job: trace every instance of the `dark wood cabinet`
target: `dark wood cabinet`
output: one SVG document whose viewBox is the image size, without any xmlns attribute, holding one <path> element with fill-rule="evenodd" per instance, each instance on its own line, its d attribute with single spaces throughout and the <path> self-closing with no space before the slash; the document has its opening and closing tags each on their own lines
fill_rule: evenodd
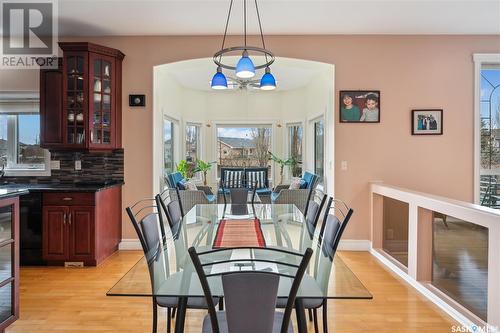
<svg viewBox="0 0 500 333">
<path fill-rule="evenodd" d="M 117 250 L 121 237 L 121 186 L 115 186 L 95 192 L 67 192 L 43 193 L 43 258 L 50 264 L 63 264 L 67 262 L 81 262 L 85 265 L 96 265 Z"/>
<path fill-rule="evenodd" d="M 0 332 L 4 332 L 5 328 L 19 318 L 19 197 L 0 199 Z"/>
<path fill-rule="evenodd" d="M 58 44 L 63 51 L 61 66 L 56 70 L 41 70 L 40 81 L 41 146 L 48 149 L 83 150 L 111 150 L 121 148 L 121 63 L 125 55 L 118 50 L 86 42 L 62 42 Z"/>
</svg>

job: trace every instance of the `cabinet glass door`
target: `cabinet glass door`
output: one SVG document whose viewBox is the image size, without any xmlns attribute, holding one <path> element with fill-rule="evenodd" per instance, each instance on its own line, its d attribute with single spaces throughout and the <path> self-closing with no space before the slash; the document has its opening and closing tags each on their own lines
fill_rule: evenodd
<svg viewBox="0 0 500 333">
<path fill-rule="evenodd" d="M 66 140 L 68 144 L 75 144 L 79 145 L 83 144 L 85 139 L 84 112 L 84 108 L 85 96 L 84 91 L 85 59 L 83 56 L 75 55 L 67 56 L 67 77 L 66 90 L 67 92 L 65 110 L 66 110 L 64 119 L 66 122 Z"/>
<path fill-rule="evenodd" d="M 112 108 L 113 80 L 114 70 L 112 61 L 104 58 L 94 58 L 92 62 L 93 64 L 93 94 L 92 117 L 90 120 L 91 142 L 92 145 L 108 145 L 112 144 L 111 132 L 112 120 Z"/>
<path fill-rule="evenodd" d="M 13 257 L 15 251 L 14 248 L 13 217 L 14 205 L 8 205 L 6 206 L 0 207 L 0 324 L 14 315 L 13 299 L 13 295 L 12 291 L 14 278 L 14 268 Z"/>
</svg>

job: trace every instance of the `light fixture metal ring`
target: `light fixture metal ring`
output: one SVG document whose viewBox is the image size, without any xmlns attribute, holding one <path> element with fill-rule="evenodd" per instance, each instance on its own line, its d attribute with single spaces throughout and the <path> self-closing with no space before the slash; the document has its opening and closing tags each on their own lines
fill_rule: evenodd
<svg viewBox="0 0 500 333">
<path fill-rule="evenodd" d="M 255 69 L 263 69 L 269 66 L 275 62 L 275 57 L 273 53 L 263 48 L 251 46 L 235 46 L 220 50 L 213 55 L 213 60 L 216 65 L 229 70 L 236 70 L 236 67 L 225 64 L 222 61 L 222 56 L 228 53 L 236 51 L 253 51 L 261 54 L 270 58 L 265 64 L 255 66 Z"/>
</svg>

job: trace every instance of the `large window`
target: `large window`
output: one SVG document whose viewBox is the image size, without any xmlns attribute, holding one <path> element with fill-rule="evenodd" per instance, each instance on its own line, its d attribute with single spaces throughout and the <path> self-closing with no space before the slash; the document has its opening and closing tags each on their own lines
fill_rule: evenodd
<svg viewBox="0 0 500 333">
<path fill-rule="evenodd" d="M 296 164 L 292 167 L 291 174 L 294 177 L 300 177 L 302 174 L 302 166 L 303 158 L 302 154 L 303 140 L 303 129 L 302 125 L 298 124 L 291 124 L 287 126 L 288 134 L 288 148 L 289 146 L 288 156 L 295 158 Z"/>
<path fill-rule="evenodd" d="M 190 162 L 194 162 L 200 158 L 200 125 L 192 124 L 186 124 L 186 150 L 185 155 L 186 161 Z"/>
<path fill-rule="evenodd" d="M 480 163 L 479 196 L 480 204 L 494 208 L 500 208 L 500 64 L 494 65 L 482 64 L 480 71 Z"/>
<path fill-rule="evenodd" d="M 40 147 L 40 126 L 39 105 L 37 101 L 18 99 L 12 100 L 4 100 L 0 101 L 0 164 L 5 166 L 6 175 L 11 176 L 27 176 L 50 175 L 50 167 L 49 169 L 50 157 L 48 151 Z"/>
<path fill-rule="evenodd" d="M 174 157 L 174 122 L 169 119 L 165 117 L 163 121 L 163 154 L 164 164 L 163 162 L 164 175 L 165 177 L 170 173 L 171 173 L 175 170 Z"/>
<path fill-rule="evenodd" d="M 324 177 L 324 144 L 325 140 L 324 131 L 324 121 L 322 117 L 321 119 L 314 121 L 314 169 L 315 173 L 319 176 L 320 183 L 323 183 Z"/>
<path fill-rule="evenodd" d="M 271 125 L 262 125 L 258 126 L 247 127 L 227 126 L 217 126 L 217 150 L 218 176 L 220 176 L 220 167 L 271 167 L 268 158 L 268 153 L 271 149 L 271 136 L 272 132 Z"/>
</svg>

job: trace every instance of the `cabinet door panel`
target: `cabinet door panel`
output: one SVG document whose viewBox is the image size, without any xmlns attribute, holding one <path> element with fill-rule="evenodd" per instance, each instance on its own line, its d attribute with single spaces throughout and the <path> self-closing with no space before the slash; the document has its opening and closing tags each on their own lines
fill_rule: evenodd
<svg viewBox="0 0 500 333">
<path fill-rule="evenodd" d="M 43 208 L 43 256 L 45 260 L 66 260 L 68 252 L 66 221 L 68 212 L 68 207 L 53 206 Z"/>
<path fill-rule="evenodd" d="M 70 209 L 70 218 L 69 218 L 71 225 L 70 231 L 71 235 L 70 256 L 70 260 L 79 260 L 92 259 L 94 254 L 94 211 L 94 207 L 81 207 L 75 206 Z"/>
<path fill-rule="evenodd" d="M 63 144 L 63 96 L 63 74 L 61 69 L 51 69 L 49 70 L 41 70 L 40 75 L 40 120 L 41 126 L 40 131 L 41 147 L 56 147 Z"/>
</svg>

